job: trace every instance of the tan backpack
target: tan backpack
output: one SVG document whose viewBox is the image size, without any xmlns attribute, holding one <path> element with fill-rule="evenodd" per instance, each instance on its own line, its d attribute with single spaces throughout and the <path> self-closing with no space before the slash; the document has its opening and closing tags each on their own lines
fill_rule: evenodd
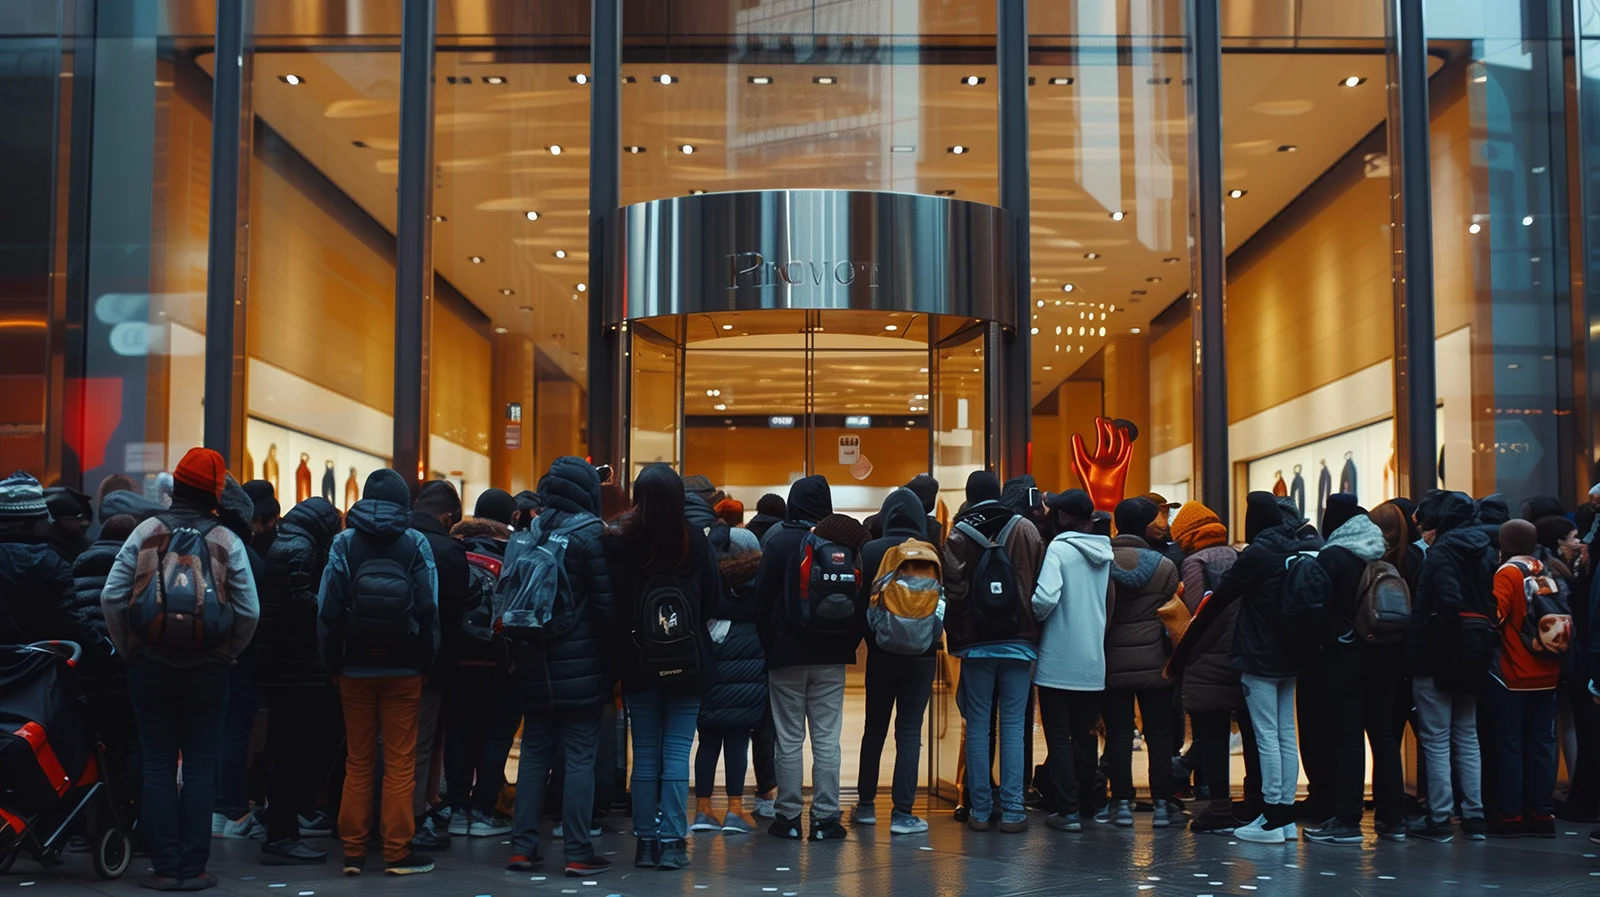
<svg viewBox="0 0 1600 897">
<path fill-rule="evenodd" d="M 945 606 L 940 555 L 931 543 L 909 538 L 886 551 L 874 579 L 867 615 L 869 626 L 879 646 L 887 651 L 914 656 L 923 654 L 933 646 L 941 632 Z"/>
</svg>

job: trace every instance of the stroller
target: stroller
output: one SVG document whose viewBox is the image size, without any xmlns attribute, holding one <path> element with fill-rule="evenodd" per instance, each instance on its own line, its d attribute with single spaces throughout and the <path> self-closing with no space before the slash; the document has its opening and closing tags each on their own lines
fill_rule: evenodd
<svg viewBox="0 0 1600 897">
<path fill-rule="evenodd" d="M 119 813 L 104 777 L 104 758 L 72 670 L 83 653 L 78 643 L 53 640 L 20 646 L 0 646 L 0 873 L 7 871 L 24 850 L 42 865 L 57 865 L 71 835 L 82 835 L 88 842 L 94 870 L 102 879 L 114 879 L 125 873 L 133 858 L 132 834 Z"/>
</svg>

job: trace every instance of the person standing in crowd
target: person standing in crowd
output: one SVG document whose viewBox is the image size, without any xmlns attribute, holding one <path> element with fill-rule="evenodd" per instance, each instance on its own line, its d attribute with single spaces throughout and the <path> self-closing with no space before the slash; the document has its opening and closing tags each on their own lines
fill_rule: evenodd
<svg viewBox="0 0 1600 897">
<path fill-rule="evenodd" d="M 275 495 L 275 490 L 271 482 L 263 479 L 248 480 L 242 484 L 244 492 L 251 498 L 253 509 L 251 546 L 264 559 L 268 554 L 280 523 L 281 507 Z"/>
<path fill-rule="evenodd" d="M 775 734 L 769 701 L 764 712 L 761 724 L 757 727 L 751 743 L 752 764 L 756 775 L 756 784 L 754 816 L 763 819 L 774 819 L 776 814 Z M 764 549 L 766 535 L 786 519 L 787 507 L 784 498 L 773 493 L 765 493 L 757 502 L 757 512 L 746 525 Z"/>
<path fill-rule="evenodd" d="M 1555 837 L 1554 796 L 1557 768 L 1555 736 L 1556 690 L 1561 675 L 1561 654 L 1570 647 L 1570 615 L 1554 614 L 1528 621 L 1528 614 L 1568 609 L 1559 602 L 1565 593 L 1564 568 L 1556 558 L 1544 563 L 1536 557 L 1538 529 L 1526 520 L 1511 520 L 1500 528 L 1500 551 L 1503 563 L 1494 575 L 1493 590 L 1500 641 L 1491 663 L 1487 687 L 1492 724 L 1494 811 L 1488 822 L 1488 833 L 1498 837 Z M 1554 632 L 1546 629 L 1549 621 L 1560 619 Z"/>
<path fill-rule="evenodd" d="M 1114 513 L 1118 535 L 1111 540 L 1114 563 L 1108 568 L 1116 599 L 1105 631 L 1106 692 L 1101 706 L 1105 721 L 1111 800 L 1106 809 L 1107 821 L 1117 826 L 1132 827 L 1135 789 L 1131 773 L 1136 699 L 1142 720 L 1154 827 L 1170 827 L 1175 817 L 1182 824 L 1183 808 L 1176 803 L 1172 762 L 1174 733 L 1171 728 L 1174 687 L 1163 671 L 1169 654 L 1168 635 L 1158 610 L 1180 593 L 1181 583 L 1177 567 L 1143 538 L 1165 510 L 1142 496 L 1119 502 Z"/>
<path fill-rule="evenodd" d="M 782 497 L 772 493 L 765 493 L 756 504 L 757 512 L 750 519 L 746 525 L 759 541 L 764 541 L 767 532 L 785 520 L 787 515 L 786 504 Z"/>
<path fill-rule="evenodd" d="M 1439 495 L 1426 511 L 1419 504 L 1418 517 L 1433 526 L 1434 536 L 1419 571 L 1407 644 L 1416 708 L 1416 730 L 1427 773 L 1428 817 L 1412 826 L 1409 833 L 1427 840 L 1443 842 L 1454 836 L 1450 821 L 1459 799 L 1462 832 L 1475 841 L 1486 837 L 1482 798 L 1482 768 L 1477 726 L 1478 694 L 1484 687 L 1493 634 L 1474 625 L 1470 630 L 1462 626 L 1464 613 L 1468 623 L 1491 619 L 1495 608 L 1493 583 L 1498 557 L 1488 535 L 1473 523 L 1474 502 L 1462 492 Z"/>
<path fill-rule="evenodd" d="M 756 831 L 744 808 L 745 779 L 752 736 L 769 716 L 766 662 L 757 627 L 757 611 L 754 590 L 755 576 L 762 560 L 758 538 L 748 529 L 737 527 L 730 530 L 728 551 L 717 558 L 723 592 L 707 624 L 712 644 L 710 648 L 714 670 L 713 683 L 701 702 L 698 720 L 699 745 L 695 760 L 696 815 L 691 830 L 746 834 Z M 726 815 L 719 821 L 711 807 L 719 755 L 723 760 L 728 805 Z"/>
<path fill-rule="evenodd" d="M 887 651 L 869 631 L 866 636 L 868 651 L 866 667 L 866 709 L 857 782 L 858 802 L 851 815 L 852 825 L 875 825 L 881 756 L 893 713 L 896 747 L 896 755 L 891 792 L 892 803 L 891 834 L 913 834 L 927 831 L 927 823 L 913 814 L 921 758 L 923 718 L 931 696 L 940 640 L 935 638 L 924 653 L 914 656 Z M 935 543 L 928 535 L 929 518 L 920 497 L 909 486 L 892 490 L 880 510 L 883 535 L 864 544 L 861 555 L 861 626 L 866 630 L 865 609 L 873 591 L 886 552 L 910 540 Z"/>
<path fill-rule="evenodd" d="M 1033 524 L 1000 503 L 1001 489 L 998 479 L 989 471 L 974 471 L 967 480 L 965 509 L 956 516 L 943 550 L 949 651 L 962 660 L 957 702 L 965 724 L 964 748 L 967 771 L 978 776 L 978 784 L 970 786 L 969 829 L 987 831 L 998 814 L 1003 832 L 1019 832 L 1027 829 L 1024 808 L 1026 713 L 1033 664 L 1037 657 L 1038 625 L 1031 606 L 1044 546 Z M 992 767 L 991 728 L 996 718 L 1000 767 L 999 807 L 987 777 Z M 1075 821 L 1063 817 L 1053 827 L 1082 829 Z"/>
<path fill-rule="evenodd" d="M 427 482 L 417 494 L 407 525 L 426 539 L 434 564 L 437 585 L 440 649 L 424 679 L 418 709 L 414 768 L 415 778 L 412 802 L 414 822 L 413 848 L 423 851 L 447 850 L 451 844 L 448 832 L 429 804 L 429 794 L 438 784 L 433 764 L 440 734 L 445 693 L 454 680 L 465 639 L 461 624 L 469 597 L 470 575 L 465 548 L 449 532 L 462 518 L 461 499 L 453 484 L 443 479 Z M 508 825 L 496 834 L 509 831 Z"/>
<path fill-rule="evenodd" d="M 742 527 L 744 523 L 745 508 L 742 502 L 731 498 L 725 498 L 717 503 L 713 510 L 721 521 L 730 527 Z"/>
<path fill-rule="evenodd" d="M 1564 517 L 1546 517 L 1536 523 L 1539 536 L 1538 558 L 1556 573 L 1566 572 L 1574 646 L 1563 659 L 1561 684 L 1558 689 L 1557 719 L 1558 749 L 1568 770 L 1568 792 L 1565 799 L 1556 803 L 1557 818 L 1586 821 L 1600 816 L 1600 742 L 1600 710 L 1586 688 L 1591 674 L 1587 653 L 1582 647 L 1591 631 L 1589 602 L 1594 575 L 1588 547 L 1582 540 L 1583 529 Z"/>
<path fill-rule="evenodd" d="M 1600 535 L 1600 483 L 1595 483 L 1588 491 L 1583 502 L 1575 511 L 1573 519 L 1579 540 L 1585 547 L 1593 544 L 1597 535 Z"/>
<path fill-rule="evenodd" d="M 541 513 L 529 535 L 516 537 L 508 546 L 504 571 L 553 540 L 565 546 L 560 558 L 570 593 L 568 630 L 558 637 L 511 639 L 512 683 L 524 713 L 509 871 L 532 871 L 541 868 L 540 825 L 547 779 L 559 745 L 564 766 L 561 817 L 567 875 L 576 877 L 600 874 L 612 868 L 610 862 L 595 851 L 590 832 L 603 707 L 612 700 L 617 679 L 611 643 L 616 636 L 618 615 L 604 539 L 599 478 L 594 468 L 580 457 L 558 457 L 541 483 Z"/>
<path fill-rule="evenodd" d="M 226 463 L 216 451 L 197 447 L 188 451 L 173 471 L 173 504 L 164 514 L 143 521 L 122 545 L 107 577 L 101 603 L 107 630 L 118 651 L 127 659 L 129 693 L 137 722 L 144 765 L 140 830 L 155 870 L 140 886 L 158 890 L 196 890 L 215 886 L 218 878 L 205 870 L 210 854 L 210 817 L 214 796 L 230 667 L 249 644 L 258 623 L 259 603 L 245 543 L 217 521 L 216 513 L 226 480 Z M 174 544 L 205 553 L 194 557 L 218 594 L 214 608 L 203 615 L 203 635 L 198 641 L 181 645 L 164 624 L 167 616 L 160 589 L 144 571 L 156 571 Z M 42 513 L 42 495 L 34 481 L 30 490 L 14 476 L 0 483 L 0 513 L 8 513 L 23 494 L 35 495 Z M 183 762 L 184 785 L 177 785 L 180 754 Z"/>
<path fill-rule="evenodd" d="M 1080 820 L 1080 810 L 1088 801 L 1098 758 L 1098 741 L 1093 730 L 1100 719 L 1100 705 L 1106 685 L 1106 631 L 1114 591 L 1109 578 L 1114 556 L 1110 538 L 1092 534 L 1094 507 L 1090 496 L 1082 489 L 1072 489 L 1046 499 L 1058 534 L 1047 546 L 1032 600 L 1033 613 L 1041 625 L 1034 684 L 1038 687 L 1040 716 L 1048 748 L 1046 763 L 1058 813 L 1045 821 L 1053 827 L 1069 829 Z"/>
<path fill-rule="evenodd" d="M 412 810 L 419 707 L 425 678 L 441 646 L 437 571 L 427 537 L 409 526 L 411 494 L 404 478 L 392 469 L 380 468 L 367 476 L 361 499 L 352 505 L 347 516 L 348 527 L 332 541 L 318 596 L 318 630 L 323 662 L 337 678 L 349 751 L 337 827 L 344 846 L 343 872 L 358 876 L 364 868 L 372 822 L 380 740 L 383 753 L 382 788 L 378 802 L 385 871 L 399 875 L 432 872 L 433 861 L 410 847 L 416 826 Z"/>
<path fill-rule="evenodd" d="M 616 591 L 627 611 L 620 616 L 634 645 L 623 667 L 623 693 L 628 709 L 633 748 L 631 789 L 636 850 L 635 867 L 674 870 L 689 866 L 687 851 L 689 759 L 703 695 L 715 680 L 708 629 L 722 591 L 716 555 L 703 529 L 691 525 L 685 513 L 685 481 L 667 464 L 651 464 L 633 482 L 632 509 L 615 524 L 608 541 Z"/>
<path fill-rule="evenodd" d="M 214 838 L 260 840 L 266 836 L 266 829 L 252 805 L 250 787 L 251 751 L 261 698 L 257 674 L 256 650 L 253 643 L 238 656 L 229 672 L 228 692 L 212 824 Z M 225 475 L 224 487 L 218 502 L 217 517 L 221 525 L 233 532 L 243 544 L 254 582 L 259 585 L 266 577 L 262 556 L 252 547 L 254 504 L 230 473 Z"/>
<path fill-rule="evenodd" d="M 543 500 L 537 492 L 529 490 L 523 490 L 513 497 L 514 506 L 513 520 L 511 526 L 513 532 L 527 531 L 543 506 Z"/>
<path fill-rule="evenodd" d="M 1402 631 L 1396 631 L 1393 642 L 1370 641 L 1362 636 L 1363 601 L 1375 600 L 1377 590 L 1392 589 L 1408 594 L 1408 587 L 1393 559 L 1403 561 L 1408 544 L 1397 538 L 1392 545 L 1374 518 L 1383 519 L 1391 532 L 1403 533 L 1397 523 L 1404 515 L 1389 502 L 1368 513 L 1358 506 L 1348 508 L 1348 518 L 1339 522 L 1332 504 L 1323 519 L 1331 531 L 1317 561 L 1327 572 L 1330 582 L 1327 629 L 1317 658 L 1330 702 L 1318 711 L 1329 715 L 1335 762 L 1332 797 L 1336 814 L 1304 832 L 1307 840 L 1330 843 L 1360 843 L 1366 768 L 1366 740 L 1370 741 L 1373 758 L 1372 777 L 1377 834 L 1384 840 L 1405 841 L 1403 776 L 1399 746 L 1393 726 L 1393 706 L 1403 658 Z"/>
<path fill-rule="evenodd" d="M 1190 819 L 1190 831 L 1226 834 L 1241 824 L 1237 818 L 1254 819 L 1261 809 L 1259 761 L 1254 734 L 1244 702 L 1239 673 L 1230 662 L 1238 603 L 1213 601 L 1213 592 L 1240 556 L 1229 543 L 1227 529 L 1210 509 L 1195 500 L 1183 505 L 1174 519 L 1171 532 L 1186 556 L 1180 567 L 1184 603 L 1193 616 L 1167 664 L 1168 673 L 1178 680 L 1181 703 L 1190 717 L 1195 746 L 1200 759 L 1197 769 L 1197 793 L 1203 788 L 1209 802 L 1205 812 Z M 1236 814 L 1231 797 L 1231 757 L 1229 751 L 1232 717 L 1237 713 L 1246 770 L 1244 812 Z M 1265 521 L 1247 516 L 1247 536 L 1257 535 L 1249 524 L 1263 525 Z"/>
<path fill-rule="evenodd" d="M 1298 724 L 1297 735 L 1301 766 L 1307 782 L 1306 799 L 1295 801 L 1294 817 L 1318 824 L 1335 816 L 1337 809 L 1335 798 L 1339 761 L 1337 736 L 1334 729 L 1334 716 L 1326 711 L 1336 700 L 1330 689 L 1329 675 L 1331 670 L 1320 655 L 1325 627 L 1317 627 L 1303 642 L 1317 661 L 1305 664 L 1296 680 L 1295 697 Z M 1322 539 L 1326 539 L 1349 519 L 1365 512 L 1354 493 L 1340 492 L 1329 495 L 1320 521 L 1315 521 Z"/>
<path fill-rule="evenodd" d="M 54 486 L 44 490 L 49 520 L 40 527 L 40 533 L 48 544 L 70 565 L 89 545 L 87 533 L 93 520 L 93 509 L 88 495 L 78 490 L 62 486 Z"/>
<path fill-rule="evenodd" d="M 71 563 L 50 545 L 48 537 L 40 534 L 41 525 L 48 525 L 48 512 L 42 487 L 31 475 L 19 470 L 0 482 L 0 587 L 0 644 L 20 644 L 51 639 L 70 639 L 82 642 L 87 652 L 100 648 L 100 640 L 93 627 L 77 614 Z"/>
<path fill-rule="evenodd" d="M 846 667 L 854 662 L 861 634 L 853 623 L 842 631 L 829 631 L 823 626 L 807 626 L 800 605 L 803 598 L 802 559 L 811 530 L 832 513 L 831 491 L 825 477 L 816 475 L 799 478 L 790 488 L 785 521 L 768 532 L 755 586 L 761 642 L 767 658 L 769 697 L 775 732 L 776 814 L 768 834 L 797 841 L 805 834 L 801 827 L 803 765 L 802 758 L 808 722 L 811 730 L 813 796 L 810 814 L 809 840 L 840 840 L 848 835 L 839 818 L 840 733 L 842 724 Z M 838 558 L 842 567 L 854 560 L 859 578 L 859 558 Z"/>
<path fill-rule="evenodd" d="M 77 678 L 97 734 L 105 748 L 107 763 L 112 772 L 107 781 L 118 807 L 135 809 L 140 793 L 140 774 L 136 727 L 129 699 L 125 658 L 109 650 L 94 650 L 91 643 L 77 668 Z M 101 599 L 105 583 L 119 550 L 140 521 L 129 515 L 116 515 L 103 522 L 97 539 L 72 564 L 71 571 L 78 619 L 93 629 L 106 648 L 111 644 L 101 605 Z M 135 820 L 138 813 L 132 812 L 126 819 Z"/>
<path fill-rule="evenodd" d="M 272 763 L 267 782 L 266 840 L 262 848 L 262 862 L 268 866 L 326 863 L 326 853 L 301 842 L 301 836 L 323 836 L 333 833 L 332 818 L 315 810 L 316 794 L 327 781 L 344 735 L 343 717 L 336 688 L 317 646 L 318 593 L 331 546 L 342 525 L 339 511 L 327 500 L 314 496 L 295 505 L 275 526 L 275 536 L 264 559 L 264 575 L 259 587 L 261 621 L 256 635 L 257 675 L 268 706 L 267 754 Z"/>
<path fill-rule="evenodd" d="M 1172 534 L 1172 524 L 1171 513 L 1181 508 L 1181 503 L 1169 502 L 1161 493 L 1151 492 L 1141 496 L 1159 509 L 1157 515 L 1144 533 L 1144 537 L 1151 550 L 1155 550 L 1172 561 L 1175 567 L 1180 566 L 1184 556 L 1183 550 L 1176 542 Z"/>
</svg>

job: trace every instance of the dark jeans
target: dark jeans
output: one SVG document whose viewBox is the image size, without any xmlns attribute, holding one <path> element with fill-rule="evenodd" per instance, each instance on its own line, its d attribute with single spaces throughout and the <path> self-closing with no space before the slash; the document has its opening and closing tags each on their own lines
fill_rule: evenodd
<svg viewBox="0 0 1600 897">
<path fill-rule="evenodd" d="M 896 751 L 891 795 L 894 811 L 911 815 L 916 796 L 921 758 L 923 720 L 931 695 L 937 657 L 869 657 L 866 669 L 866 714 L 861 746 L 858 779 L 858 802 L 873 805 L 878 790 L 881 758 L 893 711 Z"/>
<path fill-rule="evenodd" d="M 489 814 L 494 810 L 505 782 L 504 768 L 521 718 L 521 710 L 514 693 L 494 667 L 459 667 L 445 690 L 443 711 L 445 715 L 444 769 L 449 803 L 458 811 L 473 809 Z"/>
<path fill-rule="evenodd" d="M 511 847 L 511 854 L 532 857 L 538 853 L 544 792 L 558 743 L 562 748 L 564 768 L 556 773 L 562 778 L 563 796 L 561 816 L 566 860 L 587 860 L 595 855 L 589 832 L 594 800 L 595 764 L 601 725 L 602 707 L 597 705 L 587 709 L 552 711 L 545 707 L 525 707 Z"/>
<path fill-rule="evenodd" d="M 265 689 L 268 710 L 267 751 L 271 764 L 267 785 L 267 839 L 273 841 L 299 838 L 298 815 L 313 816 L 317 795 L 328 778 L 344 738 L 344 721 L 337 691 L 331 685 L 323 687 Z"/>
<path fill-rule="evenodd" d="M 1099 719 L 1103 692 L 1071 691 L 1040 686 L 1037 690 L 1040 716 L 1048 750 L 1046 764 L 1058 811 L 1065 814 L 1077 814 L 1082 806 L 1088 804 L 1098 760 L 1098 743 L 1093 730 Z"/>
<path fill-rule="evenodd" d="M 1567 684 L 1561 690 L 1562 699 L 1568 701 L 1571 710 L 1577 745 L 1576 769 L 1569 772 L 1570 790 L 1564 813 L 1568 819 L 1591 818 L 1600 810 L 1600 707 L 1595 704 L 1587 689 L 1587 678 Z"/>
<path fill-rule="evenodd" d="M 636 837 L 681 840 L 687 836 L 689 822 L 687 805 L 690 753 L 695 734 L 700 702 L 700 695 L 669 692 L 658 689 L 645 689 L 625 695 L 632 735 L 633 765 L 631 788 L 633 807 L 633 826 Z"/>
<path fill-rule="evenodd" d="M 722 729 L 699 727 L 699 742 L 695 756 L 695 798 L 709 798 L 714 794 L 716 770 L 720 756 L 725 762 L 725 793 L 730 798 L 742 798 L 749 764 L 748 757 L 752 731 L 747 729 Z"/>
<path fill-rule="evenodd" d="M 1486 688 L 1491 712 L 1489 729 L 1492 733 L 1493 807 L 1505 820 L 1519 817 L 1526 811 L 1538 817 L 1550 817 L 1554 810 L 1553 792 L 1556 778 L 1556 748 L 1554 730 L 1556 691 L 1552 689 L 1533 691 L 1512 691 L 1492 678 Z"/>
<path fill-rule="evenodd" d="M 1142 721 L 1152 800 L 1173 800 L 1175 784 L 1171 759 L 1174 753 L 1174 740 L 1171 722 L 1172 687 L 1156 689 L 1107 691 L 1102 703 L 1107 739 L 1108 776 L 1113 800 L 1134 800 L 1136 793 L 1132 776 L 1132 744 L 1135 725 L 1134 704 L 1136 697 Z"/>
<path fill-rule="evenodd" d="M 765 709 L 762 723 L 755 731 L 752 741 L 752 762 L 756 778 L 756 794 L 761 795 L 774 793 L 776 788 L 775 749 L 775 732 L 769 702 Z"/>
<path fill-rule="evenodd" d="M 235 820 L 241 817 L 250 809 L 249 788 L 249 774 L 252 736 L 261 702 L 261 695 L 257 683 L 254 651 L 247 648 L 239 657 L 237 663 L 228 670 L 222 740 L 216 775 L 215 809 Z"/>
<path fill-rule="evenodd" d="M 144 762 L 140 831 L 157 875 L 172 878 L 195 878 L 205 871 L 210 852 L 212 813 L 228 683 L 228 669 L 220 664 L 180 669 L 135 656 L 128 665 L 128 684 Z M 177 781 L 180 753 L 183 761 L 184 785 L 180 790 Z"/>
<path fill-rule="evenodd" d="M 1334 735 L 1336 766 L 1334 812 L 1339 822 L 1358 827 L 1363 815 L 1366 763 L 1366 742 L 1370 742 L 1373 759 L 1372 788 L 1377 822 L 1394 826 L 1404 822 L 1405 800 L 1400 746 L 1394 734 L 1393 721 L 1398 679 L 1382 676 L 1364 677 L 1361 672 L 1361 645 L 1328 647 L 1332 661 L 1327 676 L 1329 704 L 1321 712 L 1329 718 Z"/>
<path fill-rule="evenodd" d="M 1338 737 L 1334 727 L 1334 715 L 1328 712 L 1334 698 L 1330 680 L 1331 670 L 1326 662 L 1312 664 L 1312 669 L 1300 675 L 1295 682 L 1297 744 L 1308 784 L 1306 801 L 1319 812 L 1330 811 L 1335 808 L 1339 766 Z"/>
<path fill-rule="evenodd" d="M 1191 713 L 1193 739 L 1204 761 L 1205 782 L 1210 792 L 1211 802 L 1206 812 L 1221 815 L 1224 811 L 1231 815 L 1231 760 L 1229 748 L 1233 712 L 1228 710 Z M 1245 814 L 1253 820 L 1264 805 L 1262 796 L 1258 749 L 1248 712 L 1240 711 L 1237 717 L 1243 745 L 1243 757 L 1246 768 L 1244 786 Z"/>
</svg>

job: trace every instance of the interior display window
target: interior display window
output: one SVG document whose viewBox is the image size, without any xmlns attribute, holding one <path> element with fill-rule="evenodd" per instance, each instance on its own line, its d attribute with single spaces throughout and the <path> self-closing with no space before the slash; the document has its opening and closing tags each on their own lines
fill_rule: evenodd
<svg viewBox="0 0 1600 897">
<path fill-rule="evenodd" d="M 250 465 L 249 478 L 265 479 L 273 484 L 282 512 L 287 513 L 295 504 L 314 496 L 328 500 L 343 513 L 359 498 L 367 476 L 377 469 L 389 466 L 389 459 L 252 417 L 247 420 L 246 441 Z"/>
</svg>

